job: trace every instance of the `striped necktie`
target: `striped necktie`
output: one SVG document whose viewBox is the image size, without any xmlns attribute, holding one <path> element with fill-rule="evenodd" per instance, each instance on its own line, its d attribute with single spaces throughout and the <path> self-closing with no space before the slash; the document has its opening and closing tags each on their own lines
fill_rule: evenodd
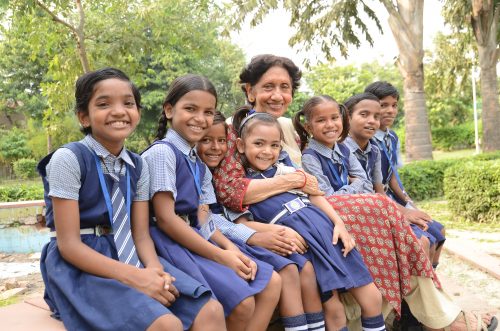
<svg viewBox="0 0 500 331">
<path fill-rule="evenodd" d="M 386 148 L 390 164 L 393 165 L 393 153 L 392 148 L 391 139 L 389 135 L 389 133 L 386 133 L 384 137 L 384 141 Z"/>
<path fill-rule="evenodd" d="M 118 255 L 120 261 L 134 266 L 141 267 L 141 263 L 138 257 L 132 236 L 129 217 L 126 202 L 119 186 L 119 182 L 113 176 L 114 182 L 111 193 L 112 197 L 111 199 L 112 203 L 113 213 L 112 226 L 114 235 L 114 239 Z"/>
</svg>

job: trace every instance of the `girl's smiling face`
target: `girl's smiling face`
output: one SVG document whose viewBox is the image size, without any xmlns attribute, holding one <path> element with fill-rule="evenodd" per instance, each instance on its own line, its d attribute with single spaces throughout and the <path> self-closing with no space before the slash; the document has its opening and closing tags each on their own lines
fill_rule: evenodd
<svg viewBox="0 0 500 331">
<path fill-rule="evenodd" d="M 112 153 L 116 155 L 121 151 L 125 139 L 134 131 L 140 120 L 140 115 L 130 83 L 130 82 L 115 78 L 109 78 L 101 81 L 95 85 L 92 96 L 88 105 L 88 112 L 78 112 L 78 118 L 83 127 L 90 127 L 92 130 L 92 136 L 102 145 Z"/>
<path fill-rule="evenodd" d="M 353 108 L 352 114 L 350 116 L 350 126 L 349 133 L 353 138 L 361 140 L 366 141 L 372 138 L 377 130 L 380 126 L 380 121 L 381 107 L 379 102 L 372 100 L 366 99 L 357 103 Z"/>
<path fill-rule="evenodd" d="M 333 148 L 341 135 L 343 130 L 342 117 L 338 106 L 335 102 L 325 101 L 315 106 L 310 117 L 305 126 L 306 130 L 312 135 L 315 140 L 330 148 Z"/>
<path fill-rule="evenodd" d="M 174 106 L 170 104 L 166 104 L 164 107 L 165 116 L 171 121 L 172 128 L 178 133 L 193 147 L 205 134 L 208 128 L 212 125 L 216 106 L 216 97 L 207 91 L 197 90 L 193 90 L 183 95 Z"/>
<path fill-rule="evenodd" d="M 247 96 L 257 112 L 265 112 L 277 118 L 284 115 L 292 101 L 293 96 L 292 80 L 287 70 L 280 66 L 273 66 L 266 71 L 255 85 L 246 84 L 245 89 L 246 87 Z"/>
<path fill-rule="evenodd" d="M 209 128 L 204 136 L 197 144 L 197 151 L 199 156 L 204 163 L 210 168 L 216 168 L 224 158 L 228 148 L 227 145 L 227 136 L 226 127 L 224 123 L 217 123 Z"/>
<path fill-rule="evenodd" d="M 281 135 L 279 127 L 275 125 L 267 123 L 254 123 L 245 136 L 244 139 L 238 138 L 237 143 L 237 148 L 240 154 L 244 154 L 249 165 L 253 169 L 257 171 L 264 171 L 278 161 L 281 149 Z"/>
</svg>

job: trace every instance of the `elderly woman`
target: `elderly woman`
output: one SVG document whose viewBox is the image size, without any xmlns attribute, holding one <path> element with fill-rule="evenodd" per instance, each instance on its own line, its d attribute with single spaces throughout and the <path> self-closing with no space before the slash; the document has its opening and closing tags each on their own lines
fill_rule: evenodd
<svg viewBox="0 0 500 331">
<path fill-rule="evenodd" d="M 467 330 L 467 322 L 477 326 L 477 320 L 481 321 L 483 327 L 495 327 L 496 319 L 488 315 L 483 317 L 463 313 L 442 290 L 429 260 L 407 222 L 402 217 L 396 206 L 388 199 L 378 194 L 345 194 L 326 197 L 329 202 L 342 218 L 351 235 L 355 238 L 357 245 L 370 272 L 386 303 L 386 315 L 392 308 L 400 315 L 402 299 L 406 301 L 415 317 L 428 328 L 440 329 L 451 326 L 453 330 Z M 227 141 L 229 146 L 227 155 L 213 175 L 219 200 L 227 207 L 236 211 L 245 210 L 247 205 L 261 201 L 274 195 L 294 189 L 298 189 L 313 195 L 323 194 L 318 190 L 316 178 L 301 171 L 267 179 L 253 180 L 246 178 L 239 156 L 235 153 L 236 131 L 229 130 Z M 301 75 L 299 68 L 289 59 L 272 55 L 260 55 L 253 58 L 240 74 L 240 82 L 248 102 L 256 112 L 265 112 L 279 118 L 285 132 L 291 128 L 291 121 L 282 118 L 292 101 L 294 93 L 298 88 Z M 283 148 L 298 165 L 300 161 L 300 152 L 295 135 L 289 133 L 284 135 Z M 325 303 L 325 320 L 328 326 L 328 303 Z M 347 314 L 351 311 L 352 305 L 348 305 Z"/>
</svg>

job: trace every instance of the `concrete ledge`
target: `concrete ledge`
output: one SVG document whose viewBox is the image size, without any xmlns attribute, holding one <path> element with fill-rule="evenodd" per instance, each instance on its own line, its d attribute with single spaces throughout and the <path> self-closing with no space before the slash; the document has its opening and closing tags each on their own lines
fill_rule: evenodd
<svg viewBox="0 0 500 331">
<path fill-rule="evenodd" d="M 500 280 L 500 259 L 490 255 L 480 250 L 472 243 L 464 241 L 452 240 L 447 240 L 444 245 L 443 249 L 450 254 L 458 257 L 466 262 Z"/>
<path fill-rule="evenodd" d="M 45 201 L 43 200 L 31 200 L 33 201 L 29 201 L 9 202 L 0 202 L 0 209 L 25 208 L 26 207 L 44 207 L 45 205 Z"/>
<path fill-rule="evenodd" d="M 34 330 L 41 331 L 54 331 L 65 330 L 63 323 L 51 317 L 51 313 L 43 298 L 35 298 L 29 299 L 21 303 L 15 304 L 0 308 L 0 319 L 2 327 L 2 330 L 17 331 L 30 331 Z"/>
</svg>

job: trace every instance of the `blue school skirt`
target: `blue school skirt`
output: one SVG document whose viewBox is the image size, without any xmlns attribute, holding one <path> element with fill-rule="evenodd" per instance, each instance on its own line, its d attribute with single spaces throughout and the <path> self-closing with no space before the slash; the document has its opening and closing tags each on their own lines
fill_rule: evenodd
<svg viewBox="0 0 500 331">
<path fill-rule="evenodd" d="M 322 299 L 325 300 L 331 296 L 331 292 L 335 290 L 342 291 L 363 286 L 373 282 L 373 280 L 364 262 L 360 253 L 354 248 L 345 258 L 341 250 L 345 247 L 340 240 L 336 245 L 332 244 L 334 224 L 317 207 L 310 205 L 291 214 L 286 215 L 281 218 L 275 223 L 290 227 L 300 234 L 306 241 L 309 247 L 307 252 L 303 255 L 311 262 L 314 268 Z"/>
<path fill-rule="evenodd" d="M 156 300 L 139 291 L 116 280 L 99 277 L 82 271 L 63 259 L 57 247 L 57 242 L 55 238 L 43 247 L 40 264 L 41 271 L 45 286 L 44 298 L 56 318 L 61 319 L 66 329 L 71 330 L 145 330 L 158 318 L 166 314 L 173 314 L 181 320 L 185 331 L 189 328 L 200 310 L 211 299 L 211 293 L 209 289 L 163 259 L 159 258 L 166 271 L 177 279 L 174 283 L 181 296 L 168 308 Z M 118 260 L 113 235 L 81 235 L 82 242 L 101 254 L 114 259 Z"/>
<path fill-rule="evenodd" d="M 206 287 L 211 289 L 214 296 L 223 306 L 225 316 L 227 317 L 237 305 L 247 298 L 255 295 L 263 291 L 269 282 L 273 272 L 273 267 L 267 263 L 256 260 L 257 268 L 257 273 L 253 281 L 247 281 L 238 276 L 233 270 L 223 265 L 193 253 L 173 240 L 160 229 L 155 226 L 151 226 L 150 229 L 151 236 L 154 242 L 158 255 L 162 257 L 203 284 Z"/>
<path fill-rule="evenodd" d="M 444 227 L 442 224 L 437 221 L 433 220 L 432 222 L 427 223 L 428 229 L 425 231 L 418 226 L 414 224 L 410 224 L 412 230 L 418 239 L 424 236 L 428 238 L 431 246 L 437 245 L 439 247 L 444 244 L 445 238 L 441 232 Z"/>
</svg>

